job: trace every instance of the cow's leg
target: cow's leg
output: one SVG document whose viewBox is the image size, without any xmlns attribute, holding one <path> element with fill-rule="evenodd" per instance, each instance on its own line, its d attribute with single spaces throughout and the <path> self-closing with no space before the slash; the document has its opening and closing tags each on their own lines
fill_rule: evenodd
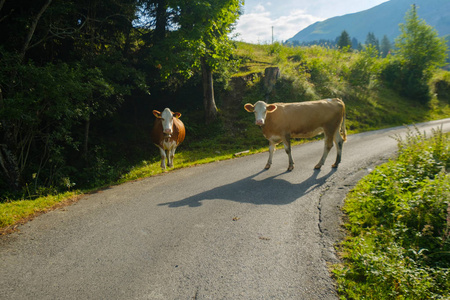
<svg viewBox="0 0 450 300">
<path fill-rule="evenodd" d="M 341 135 L 339 130 L 337 130 L 335 134 L 334 141 L 336 145 L 337 153 L 336 160 L 334 164 L 331 166 L 336 169 L 341 161 L 342 151 L 344 141 Z"/>
<path fill-rule="evenodd" d="M 288 155 L 289 163 L 289 165 L 287 171 L 292 171 L 294 168 L 294 162 L 291 153 L 291 146 L 290 135 L 287 135 L 283 141 L 284 146 L 286 154 Z"/>
<path fill-rule="evenodd" d="M 273 155 L 274 152 L 276 147 L 276 143 L 275 143 L 271 141 L 269 141 L 269 157 L 267 163 L 265 167 L 265 169 L 269 169 L 271 167 Z"/>
<path fill-rule="evenodd" d="M 161 160 L 161 167 L 164 171 L 166 168 L 166 151 L 162 148 L 158 146 L 159 150 L 160 150 Z"/>
<path fill-rule="evenodd" d="M 176 147 L 174 147 L 169 151 L 168 160 L 168 167 L 172 167 L 174 166 L 173 161 L 176 149 Z"/>
<path fill-rule="evenodd" d="M 321 167 L 324 163 L 327 157 L 329 152 L 331 149 L 333 145 L 334 134 L 327 134 L 325 131 L 324 136 L 325 134 L 324 143 L 325 143 L 324 147 L 324 151 L 322 157 L 319 162 L 315 167 L 315 169 L 320 169 Z"/>
</svg>

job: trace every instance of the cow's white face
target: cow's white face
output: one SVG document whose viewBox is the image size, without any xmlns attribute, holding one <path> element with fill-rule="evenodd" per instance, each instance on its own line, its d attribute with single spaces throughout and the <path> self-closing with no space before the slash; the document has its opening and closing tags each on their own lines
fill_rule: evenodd
<svg viewBox="0 0 450 300">
<path fill-rule="evenodd" d="M 173 130 L 173 114 L 170 110 L 169 108 L 165 108 L 165 109 L 161 114 L 161 118 L 163 129 L 163 133 L 166 134 L 172 134 Z"/>
<path fill-rule="evenodd" d="M 161 113 L 155 110 L 153 112 L 154 115 L 162 121 L 163 133 L 167 135 L 171 135 L 173 132 L 173 117 L 178 118 L 182 115 L 181 114 L 177 112 L 172 112 L 169 108 L 165 108 L 165 110 Z"/>
<path fill-rule="evenodd" d="M 249 103 L 245 104 L 244 108 L 249 112 L 254 112 L 255 116 L 255 124 L 259 126 L 263 126 L 265 123 L 266 115 L 267 113 L 271 113 L 277 109 L 277 106 L 272 104 L 267 104 L 263 101 L 258 101 L 253 105 Z"/>
</svg>

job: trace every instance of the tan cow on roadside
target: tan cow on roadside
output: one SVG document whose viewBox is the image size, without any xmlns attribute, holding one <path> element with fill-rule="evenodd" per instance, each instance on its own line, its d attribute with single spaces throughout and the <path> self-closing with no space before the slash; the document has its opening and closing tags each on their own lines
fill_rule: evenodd
<svg viewBox="0 0 450 300">
<path fill-rule="evenodd" d="M 168 108 L 166 108 L 162 113 L 156 110 L 152 110 L 155 117 L 156 117 L 151 134 L 152 142 L 159 148 L 161 156 L 161 167 L 164 171 L 166 168 L 166 158 L 168 162 L 168 167 L 173 167 L 173 161 L 176 148 L 185 139 L 185 128 L 183 122 L 179 118 L 181 117 L 181 113 L 177 112 L 173 112 Z"/>
<path fill-rule="evenodd" d="M 324 163 L 330 150 L 335 142 L 337 149 L 337 155 L 336 160 L 332 167 L 337 168 L 341 160 L 343 142 L 346 141 L 345 116 L 345 103 L 340 99 L 334 98 L 314 101 L 295 103 L 280 103 L 268 104 L 262 101 L 258 101 L 253 105 L 249 103 L 244 105 L 245 110 L 255 113 L 255 124 L 261 127 L 263 134 L 269 141 L 269 159 L 264 169 L 269 169 L 272 163 L 272 158 L 276 145 L 282 142 L 289 159 L 289 164 L 288 171 L 294 170 L 294 162 L 291 153 L 291 149 L 290 138 L 308 138 L 313 137 L 323 132 L 324 134 L 325 145 L 323 155 L 315 169 L 320 169 Z"/>
</svg>

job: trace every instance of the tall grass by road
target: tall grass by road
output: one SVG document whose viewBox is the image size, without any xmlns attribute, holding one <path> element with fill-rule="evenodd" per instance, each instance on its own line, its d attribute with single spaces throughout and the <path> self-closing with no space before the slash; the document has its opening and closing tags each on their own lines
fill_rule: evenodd
<svg viewBox="0 0 450 300">
<path fill-rule="evenodd" d="M 346 227 L 349 235 L 341 245 L 339 250 L 344 261 L 342 265 L 335 266 L 334 273 L 337 280 L 339 293 L 342 299 L 450 299 L 450 144 L 449 135 L 443 134 L 440 130 L 436 130 L 430 139 L 426 139 L 426 135 L 419 132 L 411 132 L 405 140 L 399 139 L 399 154 L 398 158 L 380 166 L 358 183 L 346 199 L 344 209 L 347 216 Z"/>
</svg>

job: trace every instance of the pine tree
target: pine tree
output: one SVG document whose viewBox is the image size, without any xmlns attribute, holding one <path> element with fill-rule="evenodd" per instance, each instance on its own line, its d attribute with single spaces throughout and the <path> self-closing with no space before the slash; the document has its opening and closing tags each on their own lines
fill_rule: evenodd
<svg viewBox="0 0 450 300">
<path fill-rule="evenodd" d="M 425 103 L 429 100 L 430 96 L 428 82 L 435 68 L 445 65 L 447 54 L 447 46 L 444 38 L 439 38 L 438 34 L 434 28 L 426 24 L 423 19 L 419 19 L 415 4 L 406 14 L 404 24 L 400 24 L 400 29 L 401 33 L 395 42 L 396 53 L 398 58 L 396 63 L 400 68 L 396 68 L 401 72 L 394 72 L 398 74 L 396 80 L 402 94 Z"/>
<path fill-rule="evenodd" d="M 337 45 L 338 48 L 342 50 L 351 48 L 352 44 L 351 38 L 350 37 L 348 33 L 344 30 L 338 38 Z"/>
<path fill-rule="evenodd" d="M 378 40 L 373 32 L 369 32 L 368 34 L 365 42 L 366 46 L 370 46 L 370 45 L 374 46 L 377 50 L 378 52 L 380 49 L 379 40 Z"/>
<path fill-rule="evenodd" d="M 401 33 L 395 41 L 395 46 L 398 50 L 396 52 L 400 57 L 421 71 L 426 71 L 431 68 L 438 67 L 445 65 L 447 53 L 447 46 L 444 39 L 439 37 L 437 31 L 426 23 L 423 19 L 419 19 L 415 5 L 412 5 L 412 7 L 406 14 L 404 24 L 400 24 L 400 29 Z"/>
<path fill-rule="evenodd" d="M 384 58 L 391 52 L 392 46 L 390 41 L 386 35 L 384 35 L 382 40 L 381 43 L 380 49 L 381 55 Z"/>
</svg>

